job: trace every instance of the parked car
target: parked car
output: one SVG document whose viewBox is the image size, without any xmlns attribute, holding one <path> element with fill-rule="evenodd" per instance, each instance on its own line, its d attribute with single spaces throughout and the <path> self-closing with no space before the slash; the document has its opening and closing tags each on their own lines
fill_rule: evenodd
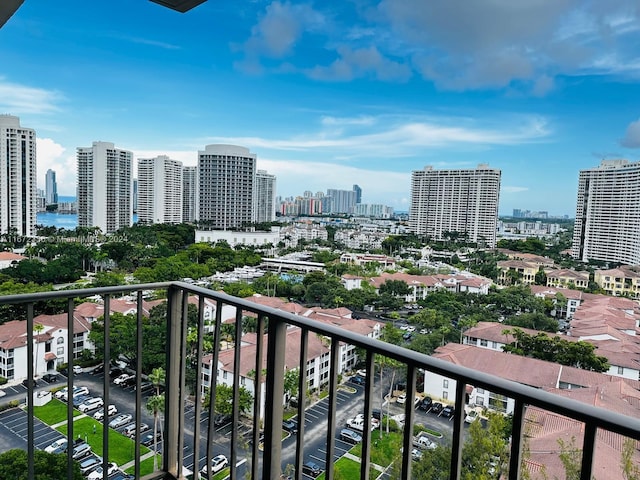
<svg viewBox="0 0 640 480">
<path fill-rule="evenodd" d="M 478 412 L 475 410 L 469 410 L 464 419 L 465 423 L 469 423 L 470 424 L 476 421 L 479 417 Z"/>
<path fill-rule="evenodd" d="M 359 433 L 347 428 L 345 428 L 340 430 L 339 438 L 344 441 L 352 444 L 356 444 L 362 442 L 362 437 Z"/>
<path fill-rule="evenodd" d="M 102 465 L 100 465 L 88 475 L 87 480 L 103 480 L 103 470 Z M 118 466 L 115 462 L 108 463 L 107 474 L 111 480 L 111 476 L 118 472 Z"/>
<path fill-rule="evenodd" d="M 103 420 L 105 415 L 104 412 L 104 408 L 100 408 L 97 412 L 94 413 L 93 417 L 97 420 Z M 108 415 L 111 416 L 115 415 L 118 411 L 115 405 L 111 404 L 110 404 L 108 408 Z"/>
<path fill-rule="evenodd" d="M 101 398 L 97 397 L 93 397 L 86 400 L 78 406 L 78 410 L 84 413 L 104 406 L 104 402 Z"/>
<path fill-rule="evenodd" d="M 73 368 L 73 372 L 75 375 L 83 373 L 83 368 L 78 365 L 74 365 Z"/>
<path fill-rule="evenodd" d="M 216 413 L 214 417 L 214 424 L 217 428 L 218 427 L 225 425 L 230 422 L 232 417 L 228 414 Z"/>
<path fill-rule="evenodd" d="M 372 412 L 372 418 L 373 418 L 379 421 L 382 420 L 383 415 L 380 409 L 373 409 Z"/>
<path fill-rule="evenodd" d="M 411 454 L 412 460 L 417 461 L 421 460 L 423 456 L 423 453 L 419 449 L 413 448 L 411 452 Z"/>
<path fill-rule="evenodd" d="M 109 375 L 111 379 L 112 379 L 116 378 L 124 373 L 124 371 L 122 368 L 116 367 L 112 367 L 109 372 Z"/>
<path fill-rule="evenodd" d="M 29 388 L 29 379 L 27 378 L 22 381 L 22 385 L 26 388 Z M 34 388 L 39 385 L 36 379 L 34 379 L 32 380 L 33 384 L 33 388 Z"/>
<path fill-rule="evenodd" d="M 396 399 L 396 403 L 399 404 L 405 404 L 406 400 L 406 393 L 403 393 Z"/>
<path fill-rule="evenodd" d="M 282 424 L 283 429 L 291 433 L 296 434 L 298 430 L 298 424 L 296 420 L 290 419 L 288 420 L 284 420 Z"/>
<path fill-rule="evenodd" d="M 135 379 L 135 375 L 124 373 L 123 373 L 113 380 L 113 384 L 118 385 L 125 386 L 125 382 L 129 382 L 132 378 Z"/>
<path fill-rule="evenodd" d="M 101 363 L 93 369 L 90 372 L 91 375 L 95 375 L 100 374 L 104 372 L 104 364 Z"/>
<path fill-rule="evenodd" d="M 359 385 L 365 385 L 366 383 L 366 378 L 363 377 L 359 375 L 356 375 L 350 378 L 350 382 Z"/>
<path fill-rule="evenodd" d="M 154 441 L 154 434 L 152 431 L 148 431 L 143 435 L 141 436 L 140 443 L 145 446 L 149 446 L 153 445 Z M 157 431 L 155 435 L 155 439 L 158 443 L 162 441 L 162 436 L 160 431 Z"/>
<path fill-rule="evenodd" d="M 84 442 L 77 444 L 73 447 L 72 457 L 74 460 L 78 460 L 83 458 L 91 454 L 91 448 L 89 444 Z"/>
<path fill-rule="evenodd" d="M 66 398 L 67 390 L 68 392 L 68 387 L 65 387 L 59 390 L 54 393 L 54 397 L 57 399 L 61 399 Z"/>
<path fill-rule="evenodd" d="M 48 445 L 44 450 L 45 452 L 55 454 L 65 453 L 67 451 L 68 441 L 66 438 L 61 438 Z"/>
<path fill-rule="evenodd" d="M 310 461 L 303 463 L 302 472 L 304 474 L 309 475 L 315 478 L 315 477 L 319 476 L 322 472 L 322 470 L 320 466 L 314 462 Z"/>
<path fill-rule="evenodd" d="M 73 397 L 72 402 L 74 407 L 77 408 L 86 401 L 87 401 L 93 398 L 89 395 L 79 395 Z"/>
<path fill-rule="evenodd" d="M 80 462 L 80 470 L 83 476 L 87 476 L 89 474 L 94 470 L 102 464 L 102 458 L 94 455 L 88 458 L 87 458 Z"/>
<path fill-rule="evenodd" d="M 126 436 L 132 437 L 135 435 L 136 431 L 136 424 L 134 423 L 130 423 L 122 430 L 122 434 Z M 148 424 L 144 423 L 140 424 L 140 432 L 142 433 L 148 431 L 149 429 L 150 428 Z"/>
<path fill-rule="evenodd" d="M 431 406 L 431 408 L 430 412 L 437 415 L 438 414 L 443 410 L 444 406 L 442 403 L 438 402 L 433 402 Z"/>
<path fill-rule="evenodd" d="M 426 396 L 428 397 L 423 398 L 419 405 L 418 406 L 419 409 L 425 411 L 429 411 L 431 408 L 433 402 L 432 401 L 431 397 Z"/>
<path fill-rule="evenodd" d="M 113 429 L 116 429 L 124 426 L 131 422 L 132 418 L 132 414 L 120 414 L 115 417 L 109 422 L 109 427 Z"/>
<path fill-rule="evenodd" d="M 211 467 L 212 473 L 216 473 L 220 471 L 229 465 L 228 459 L 225 455 L 219 454 L 212 458 L 211 463 Z M 206 465 L 200 470 L 200 474 L 205 477 L 208 475 L 208 466 Z"/>
<path fill-rule="evenodd" d="M 445 418 L 452 418 L 455 412 L 454 407 L 450 406 L 445 406 L 442 410 L 441 414 L 439 415 Z"/>
<path fill-rule="evenodd" d="M 89 389 L 85 386 L 75 386 L 73 390 L 72 397 L 74 398 L 81 395 L 89 395 Z M 67 387 L 65 387 L 64 391 L 60 398 L 65 401 L 69 400 L 68 399 L 68 392 L 66 388 Z"/>
<path fill-rule="evenodd" d="M 58 380 L 59 379 L 58 374 L 54 373 L 50 373 L 52 374 L 47 374 L 43 375 L 42 379 L 46 382 L 50 384 L 52 383 L 56 383 Z"/>
</svg>

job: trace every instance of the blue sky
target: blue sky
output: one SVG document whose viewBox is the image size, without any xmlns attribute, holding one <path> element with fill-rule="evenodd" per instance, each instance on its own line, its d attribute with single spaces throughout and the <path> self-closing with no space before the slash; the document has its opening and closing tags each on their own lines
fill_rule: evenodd
<svg viewBox="0 0 640 480">
<path fill-rule="evenodd" d="M 132 150 L 137 158 L 165 154 L 193 166 L 198 152 L 211 143 L 232 143 L 247 147 L 258 156 L 258 167 L 276 175 L 278 195 L 295 196 L 306 190 L 350 189 L 355 182 L 363 188 L 363 203 L 384 203 L 400 210 L 408 210 L 411 172 L 432 164 L 436 168 L 474 168 L 481 162 L 502 170 L 500 214 L 510 214 L 513 208 L 547 211 L 551 214 L 574 216 L 578 170 L 597 166 L 602 158 L 640 159 L 640 4 L 634 0 L 553 0 L 481 0 L 209 1 L 183 15 L 144 0 L 28 0 L 0 31 L 0 112 L 20 116 L 22 125 L 36 130 L 38 138 L 38 176 L 41 187 L 48 167 L 57 170 L 60 195 L 75 195 L 75 149 L 97 140 L 114 142 L 118 147 Z"/>
</svg>

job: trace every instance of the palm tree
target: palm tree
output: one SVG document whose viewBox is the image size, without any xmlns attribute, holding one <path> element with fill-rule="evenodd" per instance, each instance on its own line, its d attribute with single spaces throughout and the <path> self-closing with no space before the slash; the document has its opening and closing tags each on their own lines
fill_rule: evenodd
<svg viewBox="0 0 640 480">
<path fill-rule="evenodd" d="M 157 455 L 157 440 L 158 424 L 159 414 L 164 411 L 165 401 L 164 394 L 152 395 L 147 401 L 146 406 L 148 412 L 154 416 L 154 436 L 153 440 L 154 444 L 154 471 L 158 470 Z M 162 431 L 161 434 L 162 437 Z"/>
<path fill-rule="evenodd" d="M 38 357 L 39 343 L 38 338 L 39 334 L 43 332 L 45 327 L 41 324 L 34 324 L 33 328 L 34 332 L 35 339 L 36 345 L 35 366 L 34 378 L 37 377 L 38 369 L 37 371 L 38 361 Z"/>
</svg>

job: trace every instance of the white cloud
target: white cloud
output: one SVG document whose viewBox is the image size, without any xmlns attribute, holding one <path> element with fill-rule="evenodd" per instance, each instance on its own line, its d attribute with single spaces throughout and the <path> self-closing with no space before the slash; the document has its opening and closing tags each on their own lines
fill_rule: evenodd
<svg viewBox="0 0 640 480">
<path fill-rule="evenodd" d="M 38 187 L 44 189 L 45 187 L 45 176 L 48 169 L 53 169 L 56 173 L 56 178 L 59 195 L 76 195 L 77 179 L 77 166 L 75 152 L 70 155 L 65 148 L 54 140 L 49 138 L 36 138 L 37 169 L 38 181 Z"/>
<path fill-rule="evenodd" d="M 64 99 L 63 95 L 55 91 L 31 87 L 10 82 L 0 76 L 0 111 L 16 115 L 27 114 L 46 114 L 55 113 L 60 110 L 58 104 Z"/>
<path fill-rule="evenodd" d="M 627 128 L 624 137 L 620 140 L 620 144 L 625 147 L 630 148 L 640 148 L 640 119 L 630 123 Z"/>
</svg>

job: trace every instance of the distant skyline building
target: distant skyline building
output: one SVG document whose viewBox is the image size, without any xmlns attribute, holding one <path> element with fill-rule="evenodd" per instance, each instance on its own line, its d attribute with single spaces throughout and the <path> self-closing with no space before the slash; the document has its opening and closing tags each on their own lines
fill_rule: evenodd
<svg viewBox="0 0 640 480">
<path fill-rule="evenodd" d="M 132 194 L 132 204 L 133 212 L 137 214 L 138 206 L 138 179 L 134 177 L 133 181 Z"/>
<path fill-rule="evenodd" d="M 445 235 L 449 232 L 467 236 L 468 241 L 495 248 L 501 171 L 497 169 L 491 169 L 487 164 L 480 164 L 476 169 L 436 170 L 428 165 L 422 170 L 412 172 L 411 187 L 411 200 L 409 214 L 409 229 L 417 234 L 430 237 L 435 240 L 445 240 Z"/>
<path fill-rule="evenodd" d="M 327 193 L 326 196 L 331 198 L 326 202 L 329 206 L 329 210 L 325 213 L 334 213 L 338 214 L 345 213 L 352 213 L 353 209 L 356 204 L 357 192 L 353 190 L 349 191 L 350 190 L 327 189 Z"/>
<path fill-rule="evenodd" d="M 182 223 L 183 215 L 183 181 L 182 174 L 183 166 L 182 162 L 171 159 L 164 154 L 153 158 L 138 159 L 138 222 L 150 224 L 169 223 Z"/>
<path fill-rule="evenodd" d="M 362 203 L 362 190 L 360 186 L 356 184 L 353 185 L 353 190 L 356 194 L 356 196 L 355 203 L 358 204 Z"/>
<path fill-rule="evenodd" d="M 45 200 L 47 205 L 56 204 L 58 203 L 58 198 L 56 177 L 56 173 L 53 169 L 48 169 L 45 176 Z"/>
<path fill-rule="evenodd" d="M 247 224 L 254 223 L 255 217 L 253 208 L 256 173 L 256 155 L 251 153 L 248 148 L 232 145 L 218 144 L 206 145 L 205 151 L 198 151 L 198 219 L 201 224 L 206 225 L 213 229 L 235 229 Z"/>
<path fill-rule="evenodd" d="M 20 236 L 34 236 L 36 232 L 35 228 L 37 208 L 36 133 L 34 129 L 26 128 L 21 126 L 19 117 L 8 115 L 0 115 L 0 157 L 2 161 L 2 168 L 0 168 L 0 233 L 14 233 Z"/>
<path fill-rule="evenodd" d="M 183 169 L 183 212 L 182 214 L 184 223 L 193 223 L 197 220 L 198 188 L 198 172 L 196 166 L 185 166 Z"/>
<path fill-rule="evenodd" d="M 133 210 L 132 199 L 133 181 L 132 174 L 133 152 L 115 148 L 114 143 L 97 141 L 92 143 L 92 147 L 77 147 L 78 186 L 77 194 L 78 210 L 78 227 L 99 227 L 103 233 L 108 234 L 113 233 L 123 227 L 131 226 Z"/>
<path fill-rule="evenodd" d="M 259 223 L 266 222 L 271 222 L 275 220 L 276 204 L 275 206 L 276 188 L 276 177 L 263 170 L 257 170 L 255 186 L 255 201 L 254 205 L 255 215 L 255 222 Z"/>
<path fill-rule="evenodd" d="M 576 212 L 572 250 L 572 257 L 583 261 L 596 260 L 635 265 L 640 264 L 640 162 L 630 162 L 624 159 L 603 160 L 598 167 L 579 171 Z"/>
</svg>

